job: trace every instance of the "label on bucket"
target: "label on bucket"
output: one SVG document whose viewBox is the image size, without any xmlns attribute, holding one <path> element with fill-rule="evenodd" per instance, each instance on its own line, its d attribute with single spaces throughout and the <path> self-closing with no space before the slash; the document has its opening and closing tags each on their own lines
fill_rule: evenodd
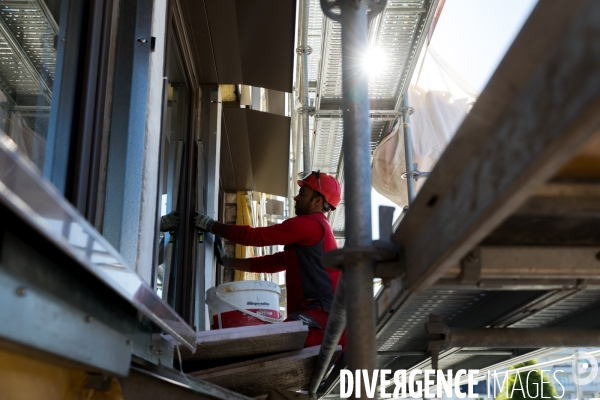
<svg viewBox="0 0 600 400">
<path fill-rule="evenodd" d="M 270 324 L 243 313 L 240 311 L 228 311 L 213 316 L 212 321 L 211 330 L 247 326 Z M 282 317 L 281 316 L 280 312 L 269 309 L 249 309 L 247 310 L 264 316 L 277 319 Z M 220 324 L 218 323 L 220 318 Z"/>
<path fill-rule="evenodd" d="M 268 302 L 259 302 L 247 301 L 246 305 L 251 306 L 270 306 L 272 305 Z"/>
</svg>

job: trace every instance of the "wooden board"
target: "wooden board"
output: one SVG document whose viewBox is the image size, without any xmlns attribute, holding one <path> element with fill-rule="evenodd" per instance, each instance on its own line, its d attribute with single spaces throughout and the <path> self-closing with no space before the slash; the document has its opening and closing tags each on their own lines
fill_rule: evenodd
<svg viewBox="0 0 600 400">
<path fill-rule="evenodd" d="M 578 154 L 566 165 L 557 173 L 556 178 L 561 178 L 574 179 L 572 178 L 596 179 L 600 178 L 600 134 L 598 134 L 586 144 Z"/>
<path fill-rule="evenodd" d="M 259 325 L 198 332 L 196 336 L 196 351 L 193 355 L 188 349 L 180 348 L 183 361 L 202 360 L 220 360 L 285 352 L 302 349 L 308 333 L 308 327 L 300 321 L 293 321 L 279 324 Z"/>
<path fill-rule="evenodd" d="M 524 204 L 492 232 L 488 236 L 482 243 L 486 245 L 499 246 L 510 245 L 531 246 L 600 246 L 600 185 L 597 180 L 577 179 L 571 179 L 567 181 L 559 180 L 548 183 L 539 188 Z"/>
<path fill-rule="evenodd" d="M 320 350 L 320 345 L 300 350 L 252 360 L 189 374 L 198 378 L 248 396 L 259 396 L 267 394 L 273 389 L 299 390 L 307 388 L 310 383 L 312 373 Z M 332 360 L 336 360 L 341 350 L 341 346 L 337 346 Z"/>
</svg>

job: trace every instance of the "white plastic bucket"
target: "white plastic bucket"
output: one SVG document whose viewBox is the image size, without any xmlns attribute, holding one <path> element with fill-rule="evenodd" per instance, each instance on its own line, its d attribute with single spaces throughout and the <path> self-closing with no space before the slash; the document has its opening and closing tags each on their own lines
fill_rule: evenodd
<svg viewBox="0 0 600 400">
<path fill-rule="evenodd" d="M 281 293 L 280 286 L 272 282 L 260 281 L 241 281 L 227 283 L 208 289 L 206 293 L 206 302 L 208 306 L 211 323 L 211 329 L 220 329 L 234 327 L 265 324 L 282 322 L 283 318 L 279 310 L 279 301 Z"/>
</svg>

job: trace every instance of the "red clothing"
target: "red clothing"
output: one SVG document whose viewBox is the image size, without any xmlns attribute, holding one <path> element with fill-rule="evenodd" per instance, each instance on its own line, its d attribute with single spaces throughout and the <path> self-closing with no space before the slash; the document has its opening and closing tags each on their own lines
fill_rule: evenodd
<svg viewBox="0 0 600 400">
<path fill-rule="evenodd" d="M 311 347 L 320 345 L 322 342 L 324 337 L 325 329 L 328 320 L 329 314 L 325 312 L 322 308 L 318 308 L 313 310 L 304 310 L 303 313 L 308 315 L 316 321 L 323 329 L 318 329 L 309 327 L 309 331 L 307 337 L 305 341 L 305 347 Z M 346 344 L 346 335 L 345 330 L 339 343 L 345 350 Z M 287 318 L 284 322 L 293 321 L 295 320 Z"/>
<path fill-rule="evenodd" d="M 253 228 L 248 226 L 231 226 L 230 239 L 236 243 L 248 246 L 296 245 L 303 246 L 313 246 L 323 239 L 323 247 L 325 252 L 337 249 L 337 244 L 334 238 L 333 233 L 324 214 L 320 213 L 314 213 L 309 215 L 297 216 L 286 220 L 280 224 L 264 227 Z M 271 273 L 287 271 L 286 282 L 288 297 L 288 315 L 299 310 L 302 302 L 306 300 L 303 292 L 296 250 L 294 246 L 286 246 L 285 250 L 276 254 L 251 258 L 251 272 L 258 272 Z M 340 271 L 327 268 L 334 292 L 339 279 Z"/>
<path fill-rule="evenodd" d="M 337 248 L 337 244 L 325 215 L 321 213 L 315 213 L 308 215 L 298 216 L 289 219 L 280 224 L 267 227 L 254 228 L 246 226 L 232 226 L 230 232 L 230 239 L 236 243 L 249 246 L 285 245 L 284 251 L 275 254 L 251 259 L 251 272 L 275 273 L 286 270 L 286 276 L 288 315 L 299 311 L 312 317 L 323 329 L 309 328 L 309 334 L 306 341 L 306 347 L 319 345 L 322 341 L 329 313 L 329 308 L 340 277 L 340 271 L 324 267 L 318 259 L 319 255 Z M 345 332 L 340 343 L 345 348 Z"/>
</svg>

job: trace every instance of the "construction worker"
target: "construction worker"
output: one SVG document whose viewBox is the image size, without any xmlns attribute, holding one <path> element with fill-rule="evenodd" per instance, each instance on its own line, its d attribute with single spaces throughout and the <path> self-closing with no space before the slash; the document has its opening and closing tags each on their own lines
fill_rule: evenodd
<svg viewBox="0 0 600 400">
<path fill-rule="evenodd" d="M 276 225 L 254 228 L 247 226 L 228 225 L 217 222 L 205 215 L 197 212 L 194 221 L 196 228 L 213 233 L 236 243 L 248 246 L 261 246 L 284 245 L 284 251 L 270 255 L 245 259 L 223 256 L 220 261 L 225 268 L 258 273 L 274 273 L 286 270 L 288 320 L 300 320 L 310 327 L 305 346 L 309 347 L 321 344 L 332 303 L 335 289 L 340 277 L 340 271 L 325 267 L 321 261 L 326 252 L 336 249 L 337 245 L 325 213 L 336 208 L 341 200 L 341 187 L 337 180 L 328 174 L 319 171 L 305 174 L 304 179 L 296 181 L 300 187 L 299 194 L 294 198 L 296 216 Z M 345 348 L 345 333 L 340 342 Z"/>
</svg>

